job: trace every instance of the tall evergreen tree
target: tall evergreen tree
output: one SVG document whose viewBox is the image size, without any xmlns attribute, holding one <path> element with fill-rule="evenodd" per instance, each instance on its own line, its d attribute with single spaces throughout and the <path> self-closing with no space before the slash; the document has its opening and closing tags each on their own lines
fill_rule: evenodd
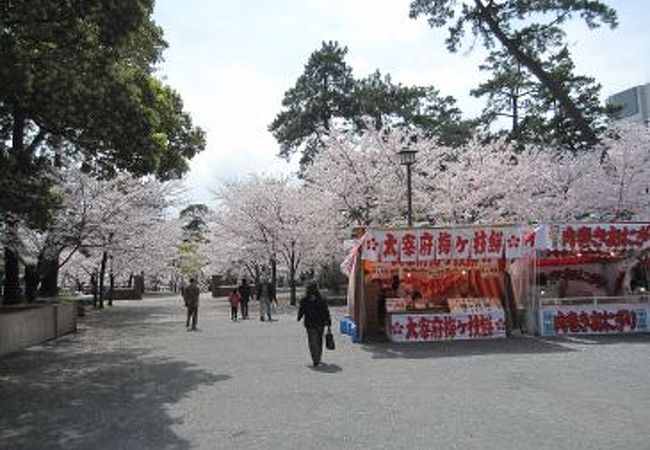
<svg viewBox="0 0 650 450">
<path fill-rule="evenodd" d="M 376 130 L 386 125 L 416 125 L 424 129 L 427 134 L 438 136 L 443 143 L 453 144 L 466 140 L 473 124 L 462 121 L 460 112 L 453 97 L 442 97 L 433 86 L 405 86 L 393 83 L 389 74 L 383 75 L 378 70 L 365 78 L 355 79 L 350 68 L 344 60 L 348 50 L 335 42 L 323 42 L 321 49 L 312 53 L 303 73 L 296 82 L 295 86 L 286 92 L 282 104 L 283 109 L 276 117 L 269 127 L 281 147 L 280 156 L 287 158 L 296 152 L 301 152 L 300 164 L 302 169 L 311 163 L 324 144 L 333 127 L 359 132 L 366 128 L 368 117 Z"/>
<path fill-rule="evenodd" d="M 279 113 L 270 125 L 269 129 L 281 145 L 280 156 L 287 158 L 299 149 L 302 151 L 301 166 L 309 164 L 321 146 L 324 138 L 329 132 L 331 120 L 335 118 L 349 119 L 352 115 L 352 93 L 354 89 L 354 80 L 351 69 L 344 60 L 348 50 L 335 42 L 322 42 L 321 49 L 311 54 L 303 73 L 297 80 L 295 86 L 286 92 L 282 104 L 284 110 Z"/>
<path fill-rule="evenodd" d="M 599 136 L 590 119 L 577 100 L 571 96 L 571 87 L 564 79 L 556 77 L 545 65 L 538 55 L 545 45 L 550 44 L 555 47 L 563 47 L 562 43 L 565 35 L 561 27 L 568 20 L 576 14 L 591 28 L 607 25 L 614 28 L 617 24 L 616 12 L 600 1 L 564 0 L 535 1 L 529 0 L 492 0 L 487 2 L 483 0 L 413 0 L 410 9 L 410 17 L 426 16 L 431 27 L 442 27 L 455 20 L 449 28 L 449 36 L 446 41 L 447 47 L 452 52 L 457 51 L 465 34 L 466 26 L 470 28 L 474 36 L 481 37 L 486 48 L 493 49 L 497 42 L 520 64 L 536 77 L 562 110 L 562 116 L 570 120 L 582 144 L 591 146 L 598 142 Z M 530 41 L 536 41 L 536 45 L 530 46 Z"/>
<path fill-rule="evenodd" d="M 363 130 L 366 124 L 361 118 L 370 117 L 375 128 L 379 129 L 386 125 L 415 125 L 424 131 L 425 135 L 437 137 L 440 142 L 450 145 L 462 143 L 469 138 L 473 124 L 462 120 L 460 110 L 456 105 L 456 100 L 450 96 L 443 97 L 438 90 L 431 86 L 405 86 L 401 84 L 394 84 L 389 74 L 382 76 L 381 71 L 377 70 L 369 76 L 355 81 L 355 89 L 352 94 L 354 119 L 359 131 Z"/>
<path fill-rule="evenodd" d="M 184 233 L 184 240 L 187 241 L 204 242 L 207 229 L 206 219 L 210 212 L 209 207 L 204 204 L 190 204 L 182 210 L 179 215 L 180 218 L 183 222 L 182 228 Z"/>
<path fill-rule="evenodd" d="M 23 198 L 8 196 L 0 205 L 0 221 L 10 236 L 17 219 L 38 220 L 50 204 L 48 180 L 44 167 L 58 158 L 51 141 L 62 140 L 72 157 L 87 168 L 105 176 L 124 169 L 138 175 L 153 174 L 163 179 L 178 177 L 188 169 L 187 160 L 204 148 L 204 133 L 192 125 L 190 117 L 183 111 L 180 96 L 152 76 L 154 66 L 159 60 L 165 45 L 161 29 L 151 20 L 154 0 L 73 0 L 62 2 L 43 0 L 16 0 L 5 3 L 0 20 L 0 138 L 9 144 L 0 148 L 3 185 L 9 193 L 21 193 Z M 5 247 L 6 273 L 5 300 L 14 301 L 18 295 L 17 279 L 18 265 L 13 249 Z"/>
<path fill-rule="evenodd" d="M 483 117 L 487 124 L 504 117 L 509 118 L 511 122 L 509 137 L 523 143 L 539 143 L 577 151 L 585 146 L 582 135 L 550 92 L 540 83 L 513 57 L 502 49 L 491 52 L 480 69 L 492 72 L 492 77 L 470 92 L 477 97 L 486 97 L 486 105 L 483 112 Z M 554 78 L 567 87 L 571 98 L 579 107 L 592 129 L 600 134 L 615 108 L 600 101 L 600 86 L 593 78 L 575 75 L 573 62 L 567 49 L 563 48 L 557 52 L 549 55 L 544 61 L 545 70 Z"/>
</svg>

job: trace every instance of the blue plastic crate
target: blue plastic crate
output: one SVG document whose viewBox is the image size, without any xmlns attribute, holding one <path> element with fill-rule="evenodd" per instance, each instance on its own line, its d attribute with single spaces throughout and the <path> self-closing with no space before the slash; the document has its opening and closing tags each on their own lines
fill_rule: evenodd
<svg viewBox="0 0 650 450">
<path fill-rule="evenodd" d="M 356 325 L 353 319 L 349 316 L 343 316 L 340 320 L 340 333 L 344 335 L 349 335 L 352 342 L 354 343 L 358 342 L 358 338 L 357 329 Z"/>
<path fill-rule="evenodd" d="M 349 334 L 352 342 L 355 343 L 359 342 L 358 341 L 358 337 L 356 325 L 354 322 L 350 322 Z"/>
<path fill-rule="evenodd" d="M 347 317 L 342 317 L 340 320 L 340 333 L 343 334 L 347 334 L 348 326 L 348 324 Z"/>
<path fill-rule="evenodd" d="M 340 330 L 341 334 L 349 334 L 350 332 L 350 327 L 353 322 L 351 318 L 348 316 L 343 316 L 340 320 Z"/>
</svg>

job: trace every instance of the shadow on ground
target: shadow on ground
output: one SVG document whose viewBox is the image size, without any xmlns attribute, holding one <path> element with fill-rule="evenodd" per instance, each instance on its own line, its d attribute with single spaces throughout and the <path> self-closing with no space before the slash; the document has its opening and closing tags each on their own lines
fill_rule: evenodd
<svg viewBox="0 0 650 450">
<path fill-rule="evenodd" d="M 113 306 L 102 309 L 87 308 L 87 314 L 78 320 L 78 332 L 83 334 L 88 328 L 103 328 L 112 333 L 116 330 L 123 332 L 128 332 L 130 336 L 150 336 L 154 334 L 163 334 L 168 332 L 170 328 L 182 328 L 185 321 L 185 308 L 179 304 L 175 317 L 170 312 L 169 305 L 147 305 L 143 308 L 137 304 L 128 304 L 115 302 Z M 169 304 L 176 304 L 174 300 L 169 299 Z"/>
<path fill-rule="evenodd" d="M 566 352 L 576 351 L 559 341 L 547 340 L 541 340 L 534 337 L 522 336 L 502 339 L 473 340 L 438 342 L 406 343 L 379 342 L 360 345 L 361 349 L 372 353 L 374 358 L 378 359 L 393 358 L 407 358 L 411 359 L 426 358 L 456 357 L 497 354 L 520 354 Z"/>
<path fill-rule="evenodd" d="M 337 373 L 342 371 L 342 369 L 339 365 L 326 363 L 321 362 L 318 366 L 309 365 L 308 367 L 310 367 L 313 371 L 317 372 L 328 373 Z"/>
<path fill-rule="evenodd" d="M 153 356 L 147 349 L 114 347 L 102 350 L 96 343 L 78 339 L 61 340 L 57 344 L 38 347 L 0 359 L 0 440 L 2 449 L 31 449 L 54 448 L 79 449 L 187 449 L 191 444 L 174 433 L 173 426 L 180 422 L 168 416 L 166 406 L 178 402 L 198 388 L 229 379 L 228 375 L 210 373 L 186 362 Z M 135 326 L 138 320 L 151 321 L 160 311 L 152 308 L 143 315 L 137 311 L 114 311 L 111 318 L 112 326 L 119 326 L 124 313 L 123 326 Z"/>
</svg>

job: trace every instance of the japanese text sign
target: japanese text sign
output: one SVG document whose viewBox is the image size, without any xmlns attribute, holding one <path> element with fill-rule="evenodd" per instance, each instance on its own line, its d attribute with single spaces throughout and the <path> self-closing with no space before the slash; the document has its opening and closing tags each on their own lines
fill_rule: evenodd
<svg viewBox="0 0 650 450">
<path fill-rule="evenodd" d="M 518 226 L 512 227 L 476 227 L 437 229 L 385 230 L 369 230 L 365 235 L 362 250 L 362 258 L 365 260 L 383 262 L 408 262 L 413 263 L 452 260 L 481 259 L 517 258 L 522 256 L 528 248 L 534 248 L 535 242 L 533 230 L 526 233 L 526 228 Z"/>
<path fill-rule="evenodd" d="M 603 252 L 624 250 L 640 248 L 650 241 L 650 224 L 639 223 L 585 224 L 576 223 L 572 224 L 548 225 L 548 249 L 570 251 L 598 251 Z"/>
<path fill-rule="evenodd" d="M 541 335 L 546 336 L 573 334 L 613 334 L 643 332 L 648 331 L 647 317 L 648 313 L 647 307 L 637 305 L 575 306 L 548 307 L 541 310 Z"/>
<path fill-rule="evenodd" d="M 488 313 L 470 314 L 390 314 L 389 335 L 391 340 L 395 342 L 421 342 L 496 338 L 505 337 L 505 322 L 503 310 Z"/>
</svg>

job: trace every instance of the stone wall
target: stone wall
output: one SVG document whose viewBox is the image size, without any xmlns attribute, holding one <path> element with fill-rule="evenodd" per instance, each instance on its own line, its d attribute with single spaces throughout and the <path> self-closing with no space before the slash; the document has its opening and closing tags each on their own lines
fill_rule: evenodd
<svg viewBox="0 0 650 450">
<path fill-rule="evenodd" d="M 9 353 L 76 331 L 76 322 L 75 305 L 71 303 L 37 305 L 25 307 L 4 308 L 0 314 L 0 356 Z"/>
</svg>

